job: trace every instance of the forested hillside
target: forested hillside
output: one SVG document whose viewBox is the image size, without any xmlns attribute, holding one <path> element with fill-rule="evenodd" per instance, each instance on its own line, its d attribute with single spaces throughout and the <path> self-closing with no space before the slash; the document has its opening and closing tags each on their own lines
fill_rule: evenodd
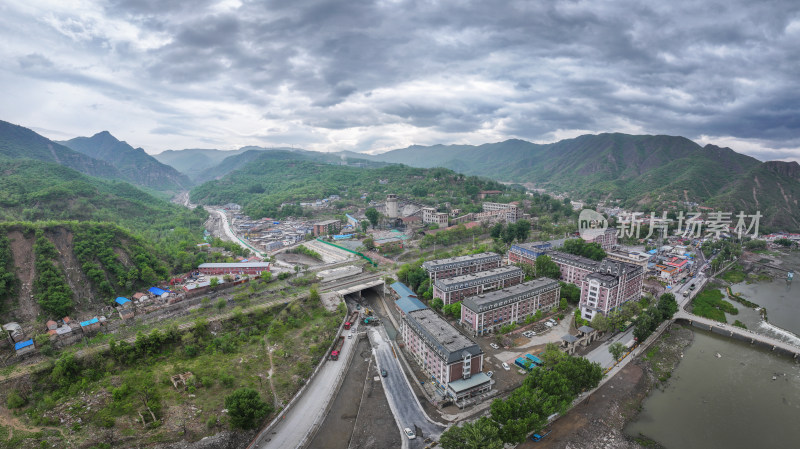
<svg viewBox="0 0 800 449">
<path fill-rule="evenodd" d="M 369 198 L 382 200 L 388 192 L 433 205 L 448 202 L 467 211 L 478 210 L 480 206 L 473 205 L 472 201 L 480 190 L 508 190 L 505 186 L 493 181 L 461 175 L 446 169 L 424 169 L 393 165 L 377 168 L 367 168 L 337 165 L 316 161 L 305 160 L 305 156 L 286 152 L 272 151 L 261 155 L 242 168 L 227 175 L 220 180 L 208 182 L 191 190 L 191 201 L 206 204 L 222 204 L 233 201 L 244 206 L 246 213 L 254 217 L 280 217 L 297 212 L 296 208 L 281 208 L 281 204 L 298 202 L 324 198 L 334 194 L 340 195 L 343 201 L 356 201 L 365 193 Z"/>
<path fill-rule="evenodd" d="M 49 162 L 65 166 L 88 175 L 109 179 L 121 179 L 121 173 L 110 163 L 95 159 L 54 142 L 26 128 L 0 120 L 0 159 L 29 159 Z"/>
<path fill-rule="evenodd" d="M 0 280 L 9 287 L 0 298 L 0 309 L 5 315 L 22 322 L 32 319 L 41 313 L 44 318 L 58 318 L 80 310 L 96 310 L 98 305 L 110 305 L 118 295 L 129 295 L 136 290 L 148 287 L 168 276 L 170 271 L 164 259 L 157 257 L 158 251 L 147 241 L 114 224 L 89 222 L 47 222 L 41 223 L 16 222 L 0 224 L 0 256 L 3 267 L 0 271 Z"/>
<path fill-rule="evenodd" d="M 800 186 L 800 181 L 775 169 L 769 169 L 767 164 L 732 150 L 711 145 L 701 146 L 685 138 L 677 136 L 638 136 L 615 133 L 583 136 L 543 145 L 517 140 L 477 146 L 461 145 L 421 147 L 417 146 L 392 151 L 376 156 L 374 160 L 401 163 L 423 167 L 443 166 L 460 172 L 506 181 L 529 182 L 551 191 L 572 193 L 577 197 L 592 201 L 619 199 L 624 206 L 659 211 L 686 201 L 731 209 L 725 211 L 753 213 L 760 208 L 765 217 L 764 223 L 774 229 L 796 229 L 800 220 L 800 207 L 790 207 L 797 197 L 792 195 Z"/>
<path fill-rule="evenodd" d="M 138 186 L 144 186 L 163 191 L 180 191 L 188 189 L 192 184 L 188 177 L 169 165 L 165 165 L 146 153 L 142 148 L 134 148 L 126 142 L 117 139 L 106 130 L 91 137 L 79 137 L 60 143 L 74 150 L 100 160 L 108 162 L 115 166 L 126 181 Z"/>
<path fill-rule="evenodd" d="M 171 166 L 190 177 L 192 180 L 198 180 L 201 174 L 207 170 L 217 166 L 227 158 L 251 151 L 283 150 L 287 152 L 291 148 L 279 148 L 271 149 L 253 146 L 248 146 L 235 150 L 228 151 L 213 149 L 198 149 L 168 150 L 158 154 L 153 155 L 153 157 L 163 163 Z M 213 176 L 205 179 L 213 179 Z"/>
</svg>

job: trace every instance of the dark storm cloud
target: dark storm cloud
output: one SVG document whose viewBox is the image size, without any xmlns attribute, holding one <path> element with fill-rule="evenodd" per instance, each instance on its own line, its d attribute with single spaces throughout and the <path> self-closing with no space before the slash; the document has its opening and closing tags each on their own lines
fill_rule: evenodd
<svg viewBox="0 0 800 449">
<path fill-rule="evenodd" d="M 185 100 L 217 104 L 226 111 L 237 106 L 255 119 L 269 121 L 259 129 L 283 130 L 263 134 L 255 129 L 245 135 L 288 142 L 324 146 L 334 133 L 356 150 L 387 144 L 381 133 L 422 143 L 518 138 L 549 141 L 560 133 L 618 131 L 748 140 L 763 155 L 785 154 L 785 148 L 800 148 L 800 76 L 800 3 L 794 0 L 778 0 L 767 3 L 743 1 L 648 1 L 586 2 L 380 0 L 216 1 L 210 0 L 108 0 L 102 10 L 108 19 L 124 21 L 139 30 L 135 38 L 115 39 L 113 33 L 97 33 L 98 23 L 73 19 L 60 22 L 60 34 L 92 36 L 80 43 L 97 65 L 118 62 L 130 81 L 119 86 L 128 97 L 137 93 L 159 106 Z M 17 70 L 36 78 L 54 77 L 47 72 L 64 74 L 52 53 L 29 50 L 16 54 Z M 110 90 L 117 84 L 72 71 L 66 74 L 68 81 Z M 155 134 L 179 134 L 174 126 L 148 127 Z M 212 111 L 207 117 L 225 117 L 227 112 Z M 170 120 L 180 119 L 170 110 Z"/>
</svg>

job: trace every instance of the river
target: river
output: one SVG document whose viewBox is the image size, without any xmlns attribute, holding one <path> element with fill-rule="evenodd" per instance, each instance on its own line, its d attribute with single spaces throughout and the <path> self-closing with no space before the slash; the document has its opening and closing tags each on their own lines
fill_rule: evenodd
<svg viewBox="0 0 800 449">
<path fill-rule="evenodd" d="M 794 448 L 800 445 L 800 369 L 800 364 L 787 357 L 778 356 L 765 350 L 756 349 L 745 343 L 695 329 L 695 339 L 671 377 L 665 390 L 654 390 L 644 403 L 641 413 L 625 427 L 625 433 L 634 436 L 641 434 L 653 439 L 669 449 L 686 448 L 736 448 L 740 447 L 775 448 Z M 783 276 L 770 281 L 734 284 L 733 291 L 766 308 L 769 322 L 763 322 L 758 313 L 735 302 L 739 315 L 727 315 L 729 324 L 738 319 L 750 329 L 800 346 L 800 286 L 797 281 L 788 284 Z M 781 255 L 782 265 L 800 271 L 800 252 Z"/>
<path fill-rule="evenodd" d="M 796 448 L 800 439 L 800 428 L 797 424 L 800 419 L 800 366 L 788 357 L 778 356 L 767 351 L 753 348 L 748 344 L 706 332 L 695 330 L 695 340 L 686 350 L 683 358 L 670 379 L 665 390 L 654 390 L 645 401 L 637 419 L 625 426 L 625 432 L 631 436 L 644 435 L 658 442 L 668 449 L 756 448 Z"/>
</svg>

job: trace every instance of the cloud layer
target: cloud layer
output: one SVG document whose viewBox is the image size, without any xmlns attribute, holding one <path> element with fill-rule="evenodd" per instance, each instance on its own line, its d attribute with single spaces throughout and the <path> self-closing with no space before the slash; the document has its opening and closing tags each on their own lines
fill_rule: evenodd
<svg viewBox="0 0 800 449">
<path fill-rule="evenodd" d="M 0 54 L 5 62 L 0 68 L 0 119 L 29 126 L 55 139 L 91 134 L 103 129 L 151 152 L 192 147 L 234 148 L 248 144 L 304 147 L 317 150 L 379 151 L 415 144 L 456 143 L 476 144 L 517 138 L 543 143 L 587 133 L 614 131 L 633 133 L 682 135 L 699 142 L 727 145 L 761 159 L 800 159 L 800 3 L 794 0 L 764 2 L 726 1 L 574 1 L 548 2 L 300 0 L 289 1 L 137 0 L 7 0 L 0 4 Z"/>
</svg>

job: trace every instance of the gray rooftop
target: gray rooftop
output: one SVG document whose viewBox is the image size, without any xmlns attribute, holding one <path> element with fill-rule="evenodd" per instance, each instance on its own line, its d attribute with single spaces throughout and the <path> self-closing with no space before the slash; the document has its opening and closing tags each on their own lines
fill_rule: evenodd
<svg viewBox="0 0 800 449">
<path fill-rule="evenodd" d="M 558 281 L 547 278 L 539 278 L 500 290 L 494 291 L 484 294 L 468 297 L 462 301 L 462 305 L 477 313 L 493 309 L 511 302 L 519 301 L 555 289 L 560 288 Z"/>
<path fill-rule="evenodd" d="M 588 333 L 594 332 L 595 329 L 589 326 L 585 326 L 585 325 L 577 329 L 581 332 L 585 334 L 590 334 Z"/>
<path fill-rule="evenodd" d="M 341 222 L 339 221 L 341 220 L 332 219 L 331 220 L 327 220 L 314 223 L 313 225 L 316 226 L 326 226 L 332 224 Z"/>
<path fill-rule="evenodd" d="M 578 339 L 577 337 L 570 334 L 565 334 L 567 335 L 562 336 L 562 340 L 567 342 L 569 343 L 573 343 L 577 341 Z"/>
<path fill-rule="evenodd" d="M 266 268 L 270 266 L 270 262 L 244 262 L 242 263 L 208 263 L 200 264 L 198 268 Z"/>
<path fill-rule="evenodd" d="M 450 268 L 453 266 L 467 266 L 476 263 L 491 261 L 495 260 L 500 261 L 502 257 L 496 253 L 486 252 L 483 253 L 461 256 L 424 262 L 421 266 L 428 271 L 436 271 Z"/>
<path fill-rule="evenodd" d="M 440 290 L 447 291 L 454 289 L 491 282 L 495 280 L 500 279 L 523 275 L 523 270 L 518 267 L 517 266 L 503 266 L 489 270 L 473 273 L 446 279 L 437 279 L 435 284 Z"/>
<path fill-rule="evenodd" d="M 406 320 L 409 325 L 419 333 L 426 342 L 431 345 L 438 354 L 447 361 L 448 364 L 461 360 L 465 351 L 472 356 L 476 356 L 482 353 L 480 347 L 474 342 L 462 334 L 448 323 L 430 308 L 411 311 L 406 314 Z"/>
<path fill-rule="evenodd" d="M 558 251 L 548 251 L 547 254 L 554 261 L 558 263 L 565 263 L 578 266 L 587 269 L 594 269 L 600 265 L 600 262 L 588 258 L 567 253 Z"/>
</svg>

